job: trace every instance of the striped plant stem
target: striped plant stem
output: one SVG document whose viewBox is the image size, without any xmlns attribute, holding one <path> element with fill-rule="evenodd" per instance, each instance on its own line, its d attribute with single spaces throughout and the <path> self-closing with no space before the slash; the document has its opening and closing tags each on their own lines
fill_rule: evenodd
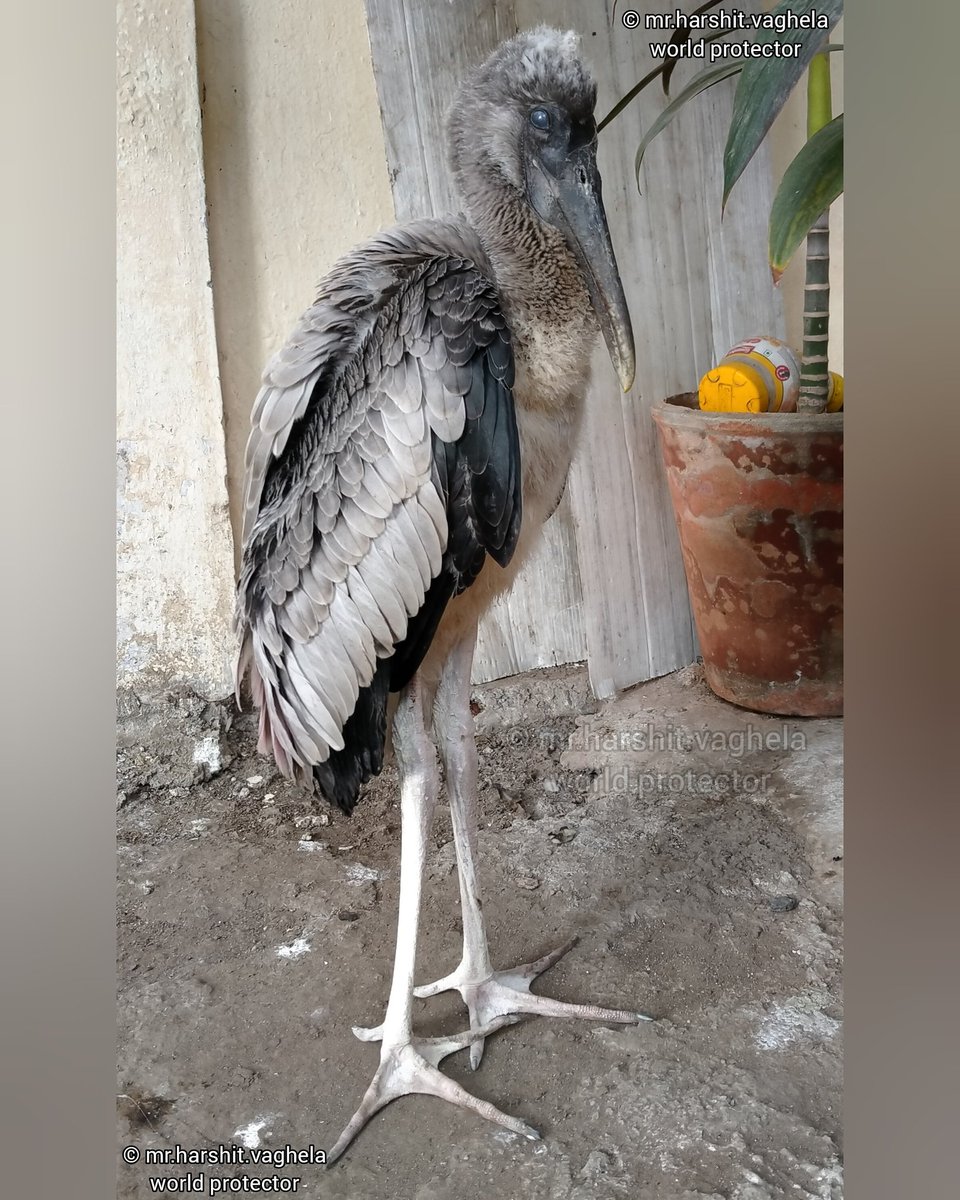
<svg viewBox="0 0 960 1200">
<path fill-rule="evenodd" d="M 828 211 L 825 211 L 807 234 L 801 371 L 797 408 L 799 412 L 822 412 L 826 409 L 829 381 L 828 366 L 829 310 L 829 234 Z"/>
<path fill-rule="evenodd" d="M 829 337 L 829 209 L 818 218 L 807 236 L 801 370 L 797 412 L 822 413 L 826 408 L 829 383 L 828 355 Z M 811 61 L 808 73 L 807 102 L 807 135 L 808 139 L 831 120 L 832 103 L 828 54 L 819 54 Z"/>
</svg>

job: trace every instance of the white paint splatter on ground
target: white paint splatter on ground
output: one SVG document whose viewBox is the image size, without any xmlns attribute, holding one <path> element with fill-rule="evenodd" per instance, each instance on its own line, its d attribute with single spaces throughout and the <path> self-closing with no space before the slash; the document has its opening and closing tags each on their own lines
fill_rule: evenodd
<svg viewBox="0 0 960 1200">
<path fill-rule="evenodd" d="M 298 850 L 306 852 L 316 852 L 326 849 L 326 843 L 314 841 L 310 839 L 299 839 L 297 846 Z"/>
<path fill-rule="evenodd" d="M 774 1004 L 762 1019 L 760 1026 L 754 1037 L 755 1044 L 762 1049 L 781 1050 L 799 1041 L 813 1037 L 820 1038 L 833 1038 L 841 1028 L 840 1022 L 820 1011 L 809 998 L 794 996 L 781 1003 Z"/>
<path fill-rule="evenodd" d="M 222 756 L 218 738 L 214 734 L 209 734 L 196 744 L 193 755 L 193 762 L 207 767 L 211 774 L 216 774 L 222 770 Z"/>
<path fill-rule="evenodd" d="M 291 944 L 278 946 L 275 952 L 278 958 L 289 959 L 295 959 L 307 953 L 312 949 L 310 943 L 304 936 L 299 936 Z"/>
<path fill-rule="evenodd" d="M 360 884 L 378 881 L 381 877 L 381 873 L 375 869 L 359 864 L 349 864 L 346 869 L 347 879 L 354 884 Z"/>
<path fill-rule="evenodd" d="M 248 1149 L 256 1149 L 260 1147 L 261 1141 L 260 1135 L 270 1122 L 270 1118 L 262 1116 L 256 1118 L 247 1125 L 239 1128 L 234 1132 L 233 1137 L 239 1139 L 242 1145 Z"/>
</svg>

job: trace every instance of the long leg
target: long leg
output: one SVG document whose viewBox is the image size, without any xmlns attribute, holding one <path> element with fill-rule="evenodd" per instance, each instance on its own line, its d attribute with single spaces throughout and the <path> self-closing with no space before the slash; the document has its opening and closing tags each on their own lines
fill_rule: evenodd
<svg viewBox="0 0 960 1200">
<path fill-rule="evenodd" d="M 401 775 L 401 806 L 402 828 L 400 890 L 396 951 L 392 982 L 382 1033 L 380 1065 L 356 1112 L 329 1153 L 327 1163 L 335 1162 L 370 1118 L 393 1099 L 408 1093 L 429 1093 L 456 1103 L 531 1139 L 540 1136 L 532 1128 L 468 1093 L 436 1068 L 443 1057 L 469 1044 L 478 1035 L 472 1032 L 448 1038 L 413 1039 L 411 1022 L 413 982 L 426 845 L 438 784 L 435 752 L 424 727 L 421 683 L 416 677 L 402 695 L 394 725 L 395 744 Z"/>
<path fill-rule="evenodd" d="M 463 954 L 460 964 L 451 974 L 433 984 L 415 989 L 415 996 L 428 997 L 453 988 L 459 990 L 470 1012 L 470 1029 L 475 1033 L 510 1014 L 532 1014 L 631 1023 L 650 1018 L 634 1011 L 606 1009 L 591 1005 L 570 1004 L 530 993 L 530 985 L 537 976 L 549 968 L 575 944 L 575 937 L 538 960 L 496 973 L 490 962 L 477 871 L 477 755 L 474 720 L 470 707 L 470 681 L 476 638 L 476 627 L 453 650 L 444 666 L 434 705 L 434 726 L 444 764 L 459 871 L 463 930 Z M 475 1070 L 483 1056 L 484 1038 L 479 1036 L 470 1045 L 470 1064 Z"/>
<path fill-rule="evenodd" d="M 453 648 L 441 676 L 434 705 L 434 726 L 444 766 L 459 873 L 464 946 L 461 967 L 472 978 L 486 978 L 492 971 L 485 931 L 480 888 L 476 870 L 477 844 L 478 761 L 474 719 L 470 706 L 470 684 L 477 632 L 475 628 Z"/>
</svg>

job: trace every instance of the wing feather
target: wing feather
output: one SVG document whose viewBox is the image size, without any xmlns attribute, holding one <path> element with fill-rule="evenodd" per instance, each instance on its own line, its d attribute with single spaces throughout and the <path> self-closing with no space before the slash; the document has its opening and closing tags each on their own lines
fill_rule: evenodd
<svg viewBox="0 0 960 1200">
<path fill-rule="evenodd" d="M 238 589 L 237 624 L 241 642 L 238 677 L 249 669 L 253 696 L 260 710 L 261 748 L 273 752 L 281 772 L 336 788 L 337 802 L 352 808 L 356 789 L 383 760 L 382 745 L 364 744 L 364 737 L 382 740 L 385 687 L 400 687 L 419 666 L 449 599 L 476 578 L 488 553 L 503 565 L 513 551 L 520 523 L 520 462 L 513 394 L 513 352 L 489 263 L 470 229 L 454 222 L 425 222 L 383 233 L 337 263 L 287 343 L 267 366 L 253 411 L 246 460 L 243 556 Z"/>
</svg>

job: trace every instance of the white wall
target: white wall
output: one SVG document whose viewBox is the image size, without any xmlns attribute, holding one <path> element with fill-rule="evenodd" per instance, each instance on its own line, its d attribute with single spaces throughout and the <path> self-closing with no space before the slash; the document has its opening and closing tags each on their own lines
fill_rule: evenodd
<svg viewBox="0 0 960 1200">
<path fill-rule="evenodd" d="M 339 255 L 394 218 L 362 3 L 313 0 L 172 0 L 162 7 L 142 0 L 122 0 L 118 23 L 118 685 L 145 696 L 182 685 L 209 699 L 224 698 L 232 688 L 232 630 L 235 542 L 229 511 L 237 516 L 249 415 L 263 365 L 313 298 L 316 283 Z"/>
<path fill-rule="evenodd" d="M 198 0 L 197 11 L 206 180 L 216 327 L 226 426 L 231 509 L 238 540 L 244 452 L 251 410 L 264 364 L 288 336 L 295 321 L 314 299 L 316 284 L 341 254 L 378 229 L 393 223 L 394 216 L 363 4 L 358 0 Z"/>
<path fill-rule="evenodd" d="M 118 283 L 117 307 L 118 507 L 118 684 L 145 694 L 181 684 L 213 699 L 229 693 L 233 642 L 229 627 L 233 585 L 231 532 L 228 516 L 221 393 L 219 386 L 205 221 L 193 0 L 169 0 L 163 7 L 141 0 L 123 0 L 118 17 Z"/>
</svg>

